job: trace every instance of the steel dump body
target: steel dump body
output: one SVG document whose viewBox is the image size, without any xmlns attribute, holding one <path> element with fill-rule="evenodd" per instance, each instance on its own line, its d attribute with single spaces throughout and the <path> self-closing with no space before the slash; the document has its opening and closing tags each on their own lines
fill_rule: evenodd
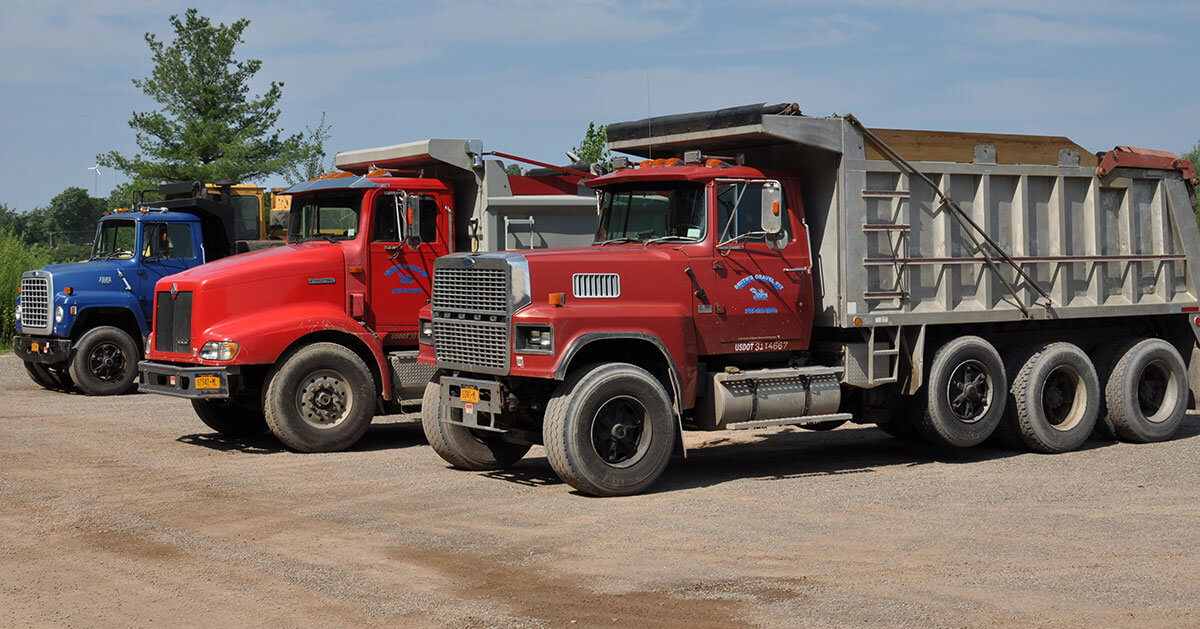
<svg viewBox="0 0 1200 629">
<path fill-rule="evenodd" d="M 1119 168 L 1102 179 L 1096 176 L 1096 158 L 1065 138 L 889 130 L 873 132 L 960 206 L 969 220 L 961 220 L 925 180 L 910 174 L 846 117 L 821 118 L 765 114 L 737 120 L 732 126 L 693 124 L 672 129 L 659 123 L 649 138 L 641 122 L 610 126 L 610 148 L 646 157 L 696 149 L 708 154 L 743 154 L 747 166 L 799 173 L 814 255 L 815 325 L 840 328 L 970 323 L 1169 314 L 1198 303 L 1194 274 L 1200 263 L 1200 239 L 1184 179 L 1177 170 Z M 976 245 L 983 238 L 969 223 L 974 222 L 1000 246 Z M 1003 259 L 1002 251 L 1025 272 L 1025 278 Z M 1050 296 L 1045 299 L 1030 280 Z"/>
</svg>

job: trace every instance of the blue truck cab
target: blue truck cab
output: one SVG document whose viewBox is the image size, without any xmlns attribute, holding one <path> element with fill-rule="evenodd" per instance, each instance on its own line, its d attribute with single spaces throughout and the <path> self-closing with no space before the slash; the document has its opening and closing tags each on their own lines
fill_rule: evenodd
<svg viewBox="0 0 1200 629">
<path fill-rule="evenodd" d="M 98 224 L 90 258 L 86 261 L 52 265 L 23 273 L 17 299 L 14 350 L 35 382 L 50 389 L 66 389 L 73 385 L 88 395 L 116 395 L 133 389 L 137 366 L 153 319 L 154 291 L 158 279 L 251 247 L 246 244 L 258 234 L 247 230 L 247 212 L 239 212 L 227 197 L 188 197 L 158 202 L 133 210 L 119 210 L 102 217 Z"/>
</svg>

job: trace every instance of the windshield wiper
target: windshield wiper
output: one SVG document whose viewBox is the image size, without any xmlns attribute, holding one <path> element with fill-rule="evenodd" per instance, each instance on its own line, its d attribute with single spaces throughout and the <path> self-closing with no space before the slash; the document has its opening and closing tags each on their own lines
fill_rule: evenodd
<svg viewBox="0 0 1200 629">
<path fill-rule="evenodd" d="M 644 242 L 644 246 L 648 246 L 650 244 L 661 242 L 665 242 L 673 240 L 680 240 L 692 242 L 696 242 L 699 241 L 695 238 L 687 236 L 675 235 L 668 235 L 650 239 Z"/>
<path fill-rule="evenodd" d="M 630 242 L 638 242 L 638 239 L 630 237 L 618 237 L 599 242 L 594 244 L 602 246 L 609 244 L 621 243 Z"/>
</svg>

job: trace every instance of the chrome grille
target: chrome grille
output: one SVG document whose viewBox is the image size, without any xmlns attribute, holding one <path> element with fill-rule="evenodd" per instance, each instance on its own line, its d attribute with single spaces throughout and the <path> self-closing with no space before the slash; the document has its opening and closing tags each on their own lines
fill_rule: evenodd
<svg viewBox="0 0 1200 629">
<path fill-rule="evenodd" d="M 502 375 L 508 373 L 510 350 L 509 327 L 510 292 L 509 281 L 510 267 L 504 259 L 479 257 L 473 259 L 470 266 L 465 266 L 459 257 L 440 258 L 435 265 L 431 304 L 433 319 L 433 343 L 438 364 L 440 367 Z"/>
<path fill-rule="evenodd" d="M 612 273 L 579 273 L 572 276 L 573 296 L 577 298 L 616 298 L 620 296 L 620 278 L 618 274 Z"/>
<path fill-rule="evenodd" d="M 506 269 L 478 268 L 464 268 L 460 269 L 436 268 L 434 274 L 434 286 L 432 304 L 433 310 L 448 310 L 490 314 L 507 314 L 509 289 Z"/>
<path fill-rule="evenodd" d="M 439 320 L 434 320 L 434 341 L 437 360 L 439 364 L 449 364 L 489 370 L 507 371 L 508 353 L 508 337 L 507 322 L 498 325 Z"/>
<path fill-rule="evenodd" d="M 34 331 L 38 329 L 49 330 L 51 300 L 49 278 L 45 277 L 23 277 L 21 281 L 22 327 L 23 331 Z"/>
</svg>

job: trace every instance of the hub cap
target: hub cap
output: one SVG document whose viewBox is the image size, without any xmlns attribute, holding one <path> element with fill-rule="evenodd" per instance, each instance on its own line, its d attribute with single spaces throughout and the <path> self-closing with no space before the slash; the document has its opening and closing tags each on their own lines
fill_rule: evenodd
<svg viewBox="0 0 1200 629">
<path fill-rule="evenodd" d="M 1075 427 L 1082 419 L 1086 404 L 1085 398 L 1086 393 L 1081 376 L 1075 370 L 1065 366 L 1060 366 L 1051 372 L 1047 378 L 1042 390 L 1042 407 L 1044 415 L 1052 427 L 1061 431 L 1066 431 Z"/>
<path fill-rule="evenodd" d="M 344 421 L 353 405 L 353 393 L 339 373 L 329 370 L 320 370 L 309 375 L 303 380 L 296 395 L 296 403 L 302 419 L 308 424 L 318 429 L 327 429 L 338 425 Z"/>
<path fill-rule="evenodd" d="M 602 461 L 613 467 L 629 467 L 642 458 L 651 440 L 651 424 L 646 421 L 647 411 L 637 399 L 627 396 L 619 396 L 606 401 L 598 410 L 591 425 L 591 440 L 594 449 Z"/>
<path fill-rule="evenodd" d="M 959 364 L 950 376 L 947 387 L 947 399 L 950 409 L 957 419 L 965 423 L 973 423 L 980 420 L 990 408 L 993 391 L 992 382 L 984 366 L 978 361 L 970 360 Z"/>
<path fill-rule="evenodd" d="M 99 380 L 105 382 L 116 382 L 121 380 L 125 370 L 126 362 L 125 355 L 116 344 L 108 342 L 98 344 L 88 356 L 88 364 L 90 373 Z"/>
</svg>

